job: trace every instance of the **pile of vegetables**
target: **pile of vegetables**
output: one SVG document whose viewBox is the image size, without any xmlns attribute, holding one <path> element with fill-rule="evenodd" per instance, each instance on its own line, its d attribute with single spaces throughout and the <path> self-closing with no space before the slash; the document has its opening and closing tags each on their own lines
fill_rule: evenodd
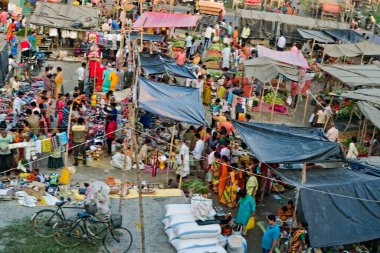
<svg viewBox="0 0 380 253">
<path fill-rule="evenodd" d="M 184 182 L 183 187 L 184 187 L 184 191 L 187 192 L 195 194 L 208 194 L 209 192 L 209 187 L 202 181 L 198 179 L 194 179 Z"/>
<path fill-rule="evenodd" d="M 266 94 L 264 97 L 264 101 L 268 103 L 273 104 L 273 103 L 279 105 L 283 105 L 284 103 L 284 99 L 278 96 L 277 95 L 277 99 L 274 92 L 273 92 Z"/>
<path fill-rule="evenodd" d="M 173 44 L 173 48 L 178 48 L 185 47 L 186 43 L 184 40 L 178 39 L 174 39 L 173 42 L 174 42 Z"/>
<path fill-rule="evenodd" d="M 216 50 L 221 52 L 224 48 L 224 47 L 223 43 L 212 43 L 210 47 L 210 50 Z"/>
<path fill-rule="evenodd" d="M 242 71 L 238 71 L 236 74 L 237 77 L 242 77 L 243 75 Z"/>
<path fill-rule="evenodd" d="M 223 71 L 217 70 L 209 70 L 208 73 L 209 73 L 211 77 L 221 77 L 223 75 Z"/>
<path fill-rule="evenodd" d="M 354 103 L 352 103 L 343 107 L 338 111 L 337 112 L 337 118 L 345 118 L 350 117 L 351 113 L 354 108 Z"/>
<path fill-rule="evenodd" d="M 205 58 L 205 62 L 214 61 L 219 62 L 223 59 L 222 58 L 214 55 L 209 55 Z"/>
<path fill-rule="evenodd" d="M 220 51 L 216 50 L 209 50 L 208 53 L 208 55 L 210 55 L 218 57 L 222 57 L 222 55 Z"/>
</svg>

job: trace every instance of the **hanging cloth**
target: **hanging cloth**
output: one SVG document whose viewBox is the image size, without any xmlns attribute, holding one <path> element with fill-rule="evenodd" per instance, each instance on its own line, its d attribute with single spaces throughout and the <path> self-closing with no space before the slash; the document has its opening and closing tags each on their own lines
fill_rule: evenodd
<svg viewBox="0 0 380 253">
<path fill-rule="evenodd" d="M 61 145 L 65 145 L 68 144 L 68 139 L 67 132 L 63 132 L 59 134 L 60 139 L 60 143 Z"/>
<path fill-rule="evenodd" d="M 42 148 L 42 152 L 51 152 L 52 150 L 52 143 L 50 138 L 48 138 L 41 141 L 43 142 L 41 144 Z"/>
</svg>

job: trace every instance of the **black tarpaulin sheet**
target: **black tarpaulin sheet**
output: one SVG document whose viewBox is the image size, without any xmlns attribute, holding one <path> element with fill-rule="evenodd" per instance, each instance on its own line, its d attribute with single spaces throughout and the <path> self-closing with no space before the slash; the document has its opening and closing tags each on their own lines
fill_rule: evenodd
<svg viewBox="0 0 380 253">
<path fill-rule="evenodd" d="M 195 88 L 176 86 L 156 82 L 143 78 L 139 78 L 138 95 L 138 99 L 139 107 L 142 109 L 161 116 L 167 118 L 182 122 L 198 125 L 205 125 L 205 114 L 200 95 L 199 90 Z"/>
<path fill-rule="evenodd" d="M 352 169 L 352 170 L 356 171 L 370 175 L 380 177 L 380 157 L 368 157 L 366 158 L 361 158 L 350 160 L 348 160 L 349 163 Z"/>
<path fill-rule="evenodd" d="M 159 53 L 155 53 L 151 54 L 147 53 L 140 53 L 140 57 L 141 67 L 146 75 L 162 74 L 167 73 L 175 76 L 192 79 L 196 79 L 196 78 L 188 66 L 182 66 L 177 64 L 174 59 Z"/>
<path fill-rule="evenodd" d="M 324 30 L 324 32 L 335 38 L 343 43 L 357 43 L 363 41 L 365 41 L 364 40 L 361 35 L 360 35 L 356 32 L 352 30 L 346 29 L 333 29 L 329 30 Z"/>
<path fill-rule="evenodd" d="M 147 34 L 143 34 L 143 40 L 145 41 L 162 42 L 163 42 L 165 37 L 163 35 Z M 136 32 L 132 32 L 130 35 L 130 39 L 140 39 L 141 37 L 141 35 L 140 34 Z"/>
<path fill-rule="evenodd" d="M 260 162 L 271 163 L 291 163 L 316 162 L 321 162 L 343 160 L 344 157 L 341 151 L 339 143 L 329 141 L 326 137 L 322 129 L 315 128 L 295 127 L 290 126 L 261 123 L 253 123 L 234 121 L 233 123 L 235 128 Z"/>
<path fill-rule="evenodd" d="M 380 178 L 375 177 L 355 172 L 342 168 L 335 169 L 308 169 L 306 173 L 307 177 L 306 183 L 301 186 L 300 193 L 300 199 L 305 219 L 309 226 L 308 231 L 311 247 L 323 247 L 343 245 L 376 239 L 380 237 L 380 202 L 373 201 L 380 201 Z M 281 179 L 295 186 L 299 185 L 301 174 L 301 170 L 275 170 L 280 175 Z M 358 199 L 372 200 L 370 201 L 363 201 Z"/>
</svg>

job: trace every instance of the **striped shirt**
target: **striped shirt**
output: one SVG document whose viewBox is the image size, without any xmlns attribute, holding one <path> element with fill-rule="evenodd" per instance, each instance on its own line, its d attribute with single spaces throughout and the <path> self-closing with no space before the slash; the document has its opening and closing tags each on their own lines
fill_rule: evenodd
<svg viewBox="0 0 380 253">
<path fill-rule="evenodd" d="M 70 112 L 70 108 L 68 106 L 64 106 L 62 112 L 63 110 L 63 116 L 62 125 L 63 127 L 67 127 L 68 125 L 69 116 Z"/>
</svg>

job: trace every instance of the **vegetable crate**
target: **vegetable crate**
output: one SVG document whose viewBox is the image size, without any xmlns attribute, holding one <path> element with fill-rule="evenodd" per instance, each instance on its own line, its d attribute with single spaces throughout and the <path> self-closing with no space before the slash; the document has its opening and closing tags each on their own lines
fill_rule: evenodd
<svg viewBox="0 0 380 253">
<path fill-rule="evenodd" d="M 209 69 L 220 69 L 220 63 L 218 62 L 212 61 L 208 61 L 210 62 L 205 62 L 205 66 Z"/>
</svg>

